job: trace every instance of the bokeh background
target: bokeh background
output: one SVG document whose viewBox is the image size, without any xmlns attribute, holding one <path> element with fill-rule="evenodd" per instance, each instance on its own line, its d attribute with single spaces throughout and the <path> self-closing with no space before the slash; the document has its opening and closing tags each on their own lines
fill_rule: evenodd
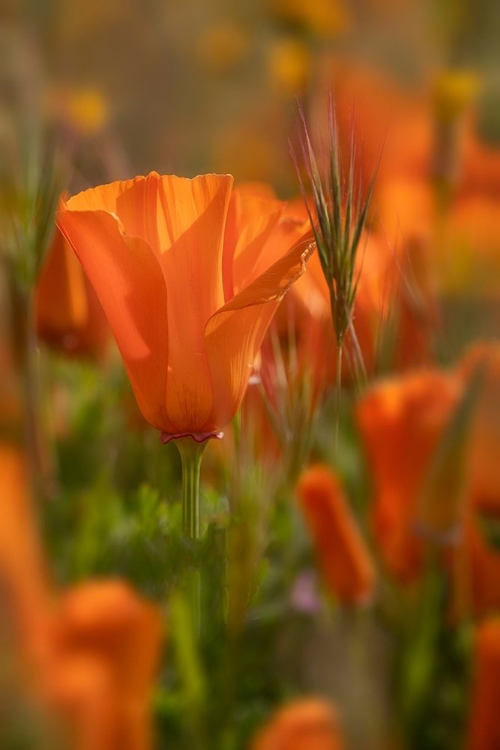
<svg viewBox="0 0 500 750">
<path fill-rule="evenodd" d="M 297 696 L 321 695 L 334 702 L 335 713 L 318 714 L 329 734 L 321 748 L 453 750 L 467 741 L 474 750 L 500 748 L 500 726 L 493 713 L 500 699 L 498 610 L 500 573 L 498 459 L 500 291 L 500 4 L 495 0 L 2 0 L 0 7 L 0 231 L 2 324 L 0 330 L 0 499 L 13 498 L 29 511 L 0 516 L 0 566 L 5 622 L 0 651 L 0 746 L 7 748 L 76 748 L 83 750 L 149 750 L 151 733 L 123 705 L 151 705 L 158 748 L 310 750 L 305 744 L 250 744 L 278 707 Z M 49 266 L 54 213 L 61 190 L 73 194 L 92 186 L 149 172 L 190 176 L 208 172 L 233 173 L 237 184 L 267 182 L 281 199 L 298 199 L 308 173 L 291 156 L 300 154 L 300 107 L 319 155 L 328 141 L 329 98 L 335 102 L 341 159 L 346 167 L 356 146 L 356 181 L 363 195 L 374 171 L 379 171 L 367 220 L 366 261 L 356 320 L 368 380 L 361 385 L 344 370 L 341 402 L 334 396 L 335 381 L 321 357 L 310 362 L 329 371 L 308 402 L 300 367 L 276 396 L 263 368 L 260 373 L 283 442 L 280 449 L 251 387 L 242 420 L 230 429 L 224 446 L 210 444 L 204 460 L 203 495 L 209 529 L 198 559 L 212 583 L 203 606 L 208 629 L 199 653 L 178 584 L 190 553 L 179 534 L 180 462 L 173 446 L 162 446 L 140 415 L 102 313 L 87 284 L 65 261 Z M 464 456 L 474 384 L 458 383 L 489 350 L 466 357 L 467 346 L 483 339 L 493 340 L 488 390 L 480 401 L 487 426 L 473 445 L 482 482 L 482 547 L 464 542 L 473 572 L 469 604 L 460 610 L 449 565 L 433 557 L 424 575 L 412 559 L 415 521 L 404 502 L 428 476 L 428 454 L 436 455 L 440 499 L 454 496 Z M 374 560 L 377 593 L 359 605 L 354 571 L 342 591 L 321 581 L 315 538 L 294 501 L 298 475 L 313 458 L 334 467 L 344 486 L 348 505 Z M 388 359 L 375 349 L 373 332 L 394 306 L 401 316 Z M 19 643 L 48 675 L 33 692 L 14 657 Z M 373 395 L 375 426 L 370 433 L 370 387 L 384 374 L 402 378 L 387 395 L 387 415 Z M 62 602 L 54 632 L 44 641 L 46 597 Z M 139 731 L 94 744 L 106 721 Z M 325 339 L 321 328 L 304 329 L 328 359 L 334 345 L 331 329 Z M 401 430 L 379 441 L 394 402 L 401 405 Z M 270 348 L 284 346 L 283 368 L 293 370 L 283 331 L 276 332 Z M 28 435 L 22 457 L 2 448 Z M 60 730 L 61 714 L 75 730 L 76 745 Z M 383 279 L 398 276 L 393 302 Z M 230 571 L 219 599 L 222 558 Z M 111 689 L 101 687 L 101 668 L 115 680 Z M 104 593 L 95 582 L 111 576 L 115 582 Z M 450 433 L 442 426 L 460 400 Z M 422 365 L 443 369 L 419 380 Z M 365 396 L 368 422 L 355 415 Z M 388 465 L 390 491 L 383 499 L 384 469 Z M 477 714 L 483 736 L 468 729 Z M 480 623 L 496 622 L 475 641 Z M 206 739 L 199 741 L 200 704 Z M 101 725 L 97 705 L 110 709 Z M 376 449 L 385 441 L 388 455 L 379 457 Z M 474 689 L 473 674 L 487 675 Z"/>
</svg>

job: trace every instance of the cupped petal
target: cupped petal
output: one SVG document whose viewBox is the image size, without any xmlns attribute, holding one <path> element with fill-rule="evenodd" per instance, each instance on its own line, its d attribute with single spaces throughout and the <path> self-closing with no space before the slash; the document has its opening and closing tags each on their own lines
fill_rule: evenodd
<svg viewBox="0 0 500 750">
<path fill-rule="evenodd" d="M 204 430 L 215 430 L 227 425 L 238 409 L 244 394 L 254 361 L 270 323 L 283 297 L 294 282 L 300 277 L 315 246 L 309 234 L 302 238 L 288 253 L 211 317 L 205 329 L 205 344 L 212 382 L 214 406 L 209 422 L 204 426 Z"/>
<path fill-rule="evenodd" d="M 168 354 L 168 386 L 166 394 L 166 406 L 169 419 L 176 429 L 167 432 L 201 432 L 213 406 L 211 378 L 204 346 L 204 332 L 207 321 L 224 303 L 222 268 L 223 241 L 228 207 L 233 181 L 232 176 L 204 175 L 190 180 L 171 176 L 162 178 L 162 203 L 165 220 L 165 232 L 160 260 L 168 290 L 168 321 L 169 331 Z"/>
<path fill-rule="evenodd" d="M 171 430 L 165 407 L 165 399 L 168 358 L 167 293 L 162 271 L 154 254 L 143 240 L 123 235 L 116 217 L 101 210 L 91 211 L 65 209 L 57 213 L 57 224 L 80 260 L 101 302 L 122 355 L 139 406 L 146 420 L 159 430 Z"/>
<path fill-rule="evenodd" d="M 224 290 L 226 302 L 248 286 L 272 264 L 274 258 L 269 258 L 265 251 L 268 242 L 276 229 L 283 214 L 285 204 L 277 199 L 266 195 L 260 189 L 243 185 L 234 189 L 230 203 L 224 245 Z"/>
<path fill-rule="evenodd" d="M 66 202 L 67 209 L 73 211 L 97 211 L 101 210 L 117 214 L 117 203 L 121 195 L 132 189 L 136 183 L 143 181 L 147 178 L 140 176 L 133 179 L 122 181 L 117 181 L 92 188 L 79 193 L 69 198 Z"/>
</svg>

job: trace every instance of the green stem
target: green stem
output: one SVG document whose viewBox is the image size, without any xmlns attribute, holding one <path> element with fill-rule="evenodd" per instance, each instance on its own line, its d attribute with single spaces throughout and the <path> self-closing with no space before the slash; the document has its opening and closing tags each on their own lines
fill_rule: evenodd
<svg viewBox="0 0 500 750">
<path fill-rule="evenodd" d="M 184 536 L 193 541 L 199 541 L 201 534 L 200 487 L 200 472 L 202 455 L 206 446 L 206 441 L 199 443 L 190 437 L 183 437 L 174 441 L 180 453 L 182 466 L 182 524 Z M 199 636 L 201 631 L 201 573 L 199 569 L 192 569 L 188 574 L 187 587 L 190 593 L 192 620 L 195 633 Z"/>
<path fill-rule="evenodd" d="M 23 392 L 25 441 L 33 474 L 36 495 L 48 498 L 53 493 L 55 481 L 55 463 L 51 448 L 51 442 L 44 423 L 40 375 L 37 359 L 37 345 L 35 327 L 34 297 L 32 293 L 21 288 L 13 281 L 9 290 L 10 296 L 11 334 L 14 348 L 15 364 L 19 374 L 20 386 Z"/>
<path fill-rule="evenodd" d="M 339 438 L 339 434 L 341 414 L 341 402 L 342 380 L 343 352 L 343 342 L 341 339 L 337 344 L 336 382 L 335 405 L 335 413 L 334 440 L 334 455 L 336 461 L 337 459 Z"/>
<path fill-rule="evenodd" d="M 180 453 L 182 465 L 183 521 L 183 532 L 188 539 L 198 540 L 200 536 L 201 526 L 200 503 L 200 472 L 202 455 L 206 446 L 206 441 L 199 443 L 190 437 L 183 437 L 174 441 Z"/>
</svg>

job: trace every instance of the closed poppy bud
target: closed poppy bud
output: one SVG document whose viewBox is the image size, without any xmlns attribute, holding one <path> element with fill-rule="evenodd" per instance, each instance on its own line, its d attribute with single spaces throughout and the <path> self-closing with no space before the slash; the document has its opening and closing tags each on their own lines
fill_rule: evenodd
<svg viewBox="0 0 500 750">
<path fill-rule="evenodd" d="M 351 604 L 365 601 L 373 595 L 376 579 L 373 563 L 355 520 L 350 510 L 338 479 L 326 466 L 317 465 L 309 469 L 300 477 L 297 487 L 298 498 L 315 545 L 320 569 L 326 584 L 331 592 L 347 603 Z"/>
<path fill-rule="evenodd" d="M 282 708 L 257 735 L 250 746 L 250 750 L 342 750 L 344 744 L 335 707 L 327 701 L 317 698 L 307 698 L 294 701 Z"/>
<path fill-rule="evenodd" d="M 81 355 L 98 358 L 104 354 L 109 341 L 110 333 L 103 311 L 94 291 L 87 280 L 81 266 L 72 249 L 60 232 L 56 230 L 37 284 L 35 298 L 36 328 L 39 339 L 51 346 L 68 354 Z"/>
<path fill-rule="evenodd" d="M 500 703 L 500 618 L 495 618 L 484 622 L 476 629 L 473 666 L 474 670 L 469 733 L 467 745 L 468 750 L 496 750 L 500 745 L 500 724 L 498 716 L 498 707 Z"/>
<path fill-rule="evenodd" d="M 161 432 L 163 441 L 188 435 L 199 441 L 218 434 L 231 420 L 241 403 L 255 358 L 266 331 L 284 294 L 304 269 L 306 261 L 314 246 L 309 237 L 295 245 L 269 266 L 263 260 L 262 251 L 279 219 L 280 208 L 274 204 L 249 220 L 252 224 L 227 223 L 233 183 L 232 176 L 204 175 L 189 179 L 155 174 L 95 188 L 71 198 L 57 215 L 58 226 L 77 254 L 100 299 L 122 355 L 138 404 L 146 420 Z"/>
<path fill-rule="evenodd" d="M 398 378 L 388 379 L 374 386 L 360 401 L 357 408 L 357 419 L 367 456 L 374 493 L 373 517 L 375 533 L 383 559 L 392 573 L 403 582 L 415 579 L 421 570 L 422 556 L 422 539 L 416 529 L 427 479 L 435 456 L 461 397 L 463 389 L 459 378 L 449 374 L 428 370 Z M 445 493 L 438 499 L 441 504 L 455 507 L 455 491 L 449 497 Z M 429 529 L 430 534 L 441 530 Z M 443 509 L 441 516 L 447 516 Z"/>
</svg>

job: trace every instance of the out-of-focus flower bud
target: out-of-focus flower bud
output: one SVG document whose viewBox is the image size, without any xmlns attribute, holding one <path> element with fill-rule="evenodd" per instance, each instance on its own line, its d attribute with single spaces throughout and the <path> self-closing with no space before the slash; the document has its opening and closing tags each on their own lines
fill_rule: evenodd
<svg viewBox="0 0 500 750">
<path fill-rule="evenodd" d="M 341 600 L 349 604 L 362 603 L 372 598 L 376 582 L 376 574 L 371 557 L 336 476 L 326 466 L 317 465 L 304 472 L 297 483 L 297 495 L 314 543 L 321 573 L 330 592 Z"/>
<path fill-rule="evenodd" d="M 337 714 L 335 707 L 325 700 L 318 698 L 307 698 L 294 701 L 282 708 L 257 735 L 250 746 L 250 750 L 342 750 L 344 744 Z"/>
</svg>

